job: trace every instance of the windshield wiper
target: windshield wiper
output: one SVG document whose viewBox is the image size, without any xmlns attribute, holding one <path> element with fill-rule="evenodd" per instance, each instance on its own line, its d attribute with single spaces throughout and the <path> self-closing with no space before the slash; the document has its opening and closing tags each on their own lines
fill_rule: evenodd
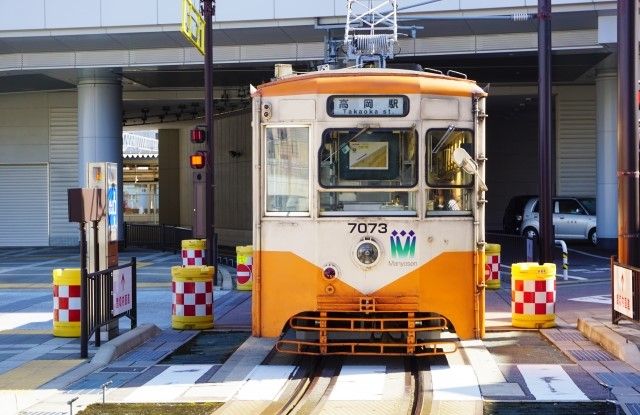
<svg viewBox="0 0 640 415">
<path fill-rule="evenodd" d="M 453 133 L 456 129 L 457 128 L 453 125 L 449 125 L 448 129 L 446 131 L 441 138 L 434 147 L 432 151 L 432 154 L 436 154 L 449 140 L 453 135 Z"/>
</svg>

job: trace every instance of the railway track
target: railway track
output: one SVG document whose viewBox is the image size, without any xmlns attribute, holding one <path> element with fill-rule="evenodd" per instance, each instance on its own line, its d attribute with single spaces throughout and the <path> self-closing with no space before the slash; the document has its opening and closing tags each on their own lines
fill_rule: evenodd
<svg viewBox="0 0 640 415">
<path fill-rule="evenodd" d="M 244 395 L 235 397 L 218 410 L 215 414 L 237 414 L 290 415 L 359 414 L 370 413 L 395 415 L 400 414 L 414 415 L 430 413 L 431 405 L 427 371 L 428 365 L 425 359 L 394 357 L 390 358 L 344 357 L 294 357 L 275 352 L 266 359 L 264 366 L 275 368 L 293 366 L 295 368 L 280 390 L 271 400 L 265 399 L 253 400 Z"/>
</svg>

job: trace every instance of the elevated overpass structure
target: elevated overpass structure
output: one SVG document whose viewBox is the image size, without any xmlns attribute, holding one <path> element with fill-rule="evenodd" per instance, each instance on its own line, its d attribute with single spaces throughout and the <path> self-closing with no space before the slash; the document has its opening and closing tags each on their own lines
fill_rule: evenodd
<svg viewBox="0 0 640 415">
<path fill-rule="evenodd" d="M 0 246 L 25 245 L 60 245 L 77 243 L 76 228 L 66 221 L 66 188 L 83 184 L 85 162 L 104 158 L 121 163 L 122 130 L 158 129 L 159 133 L 160 215 L 161 223 L 190 226 L 192 206 L 192 178 L 186 157 L 194 148 L 187 138 L 188 130 L 203 121 L 203 58 L 180 33 L 181 7 L 180 0 L 30 0 L 16 1 L 0 0 L 0 189 L 10 197 L 0 200 Z M 534 18 L 524 21 L 494 17 L 533 15 L 537 10 L 536 0 L 445 0 L 401 11 L 399 23 L 414 29 L 402 30 L 395 62 L 463 72 L 483 85 L 490 84 L 490 158 L 502 161 L 489 170 L 488 179 L 492 201 L 488 222 L 499 228 L 503 207 L 514 191 L 510 184 L 515 183 L 519 193 L 535 193 L 537 164 L 536 139 L 537 24 Z M 299 71 L 314 70 L 331 56 L 331 39 L 342 39 L 346 13 L 344 0 L 316 0 L 310 3 L 293 0 L 217 0 L 214 27 L 214 94 L 219 120 L 216 130 L 218 199 L 226 202 L 217 208 L 221 242 L 230 245 L 250 242 L 250 140 L 249 115 L 243 110 L 248 104 L 248 86 L 271 79 L 274 63 L 290 63 Z M 555 194 L 598 196 L 599 200 L 610 200 L 615 191 L 615 164 L 611 166 L 611 147 L 615 145 L 616 1 L 553 0 L 553 74 L 555 105 Z M 615 211 L 606 206 L 599 210 L 598 234 L 605 238 L 616 238 Z M 601 170 L 596 172 L 596 158 L 604 157 Z M 400 0 L 400 7 L 421 2 Z M 229 177 L 239 178 L 232 183 L 224 179 Z"/>
</svg>

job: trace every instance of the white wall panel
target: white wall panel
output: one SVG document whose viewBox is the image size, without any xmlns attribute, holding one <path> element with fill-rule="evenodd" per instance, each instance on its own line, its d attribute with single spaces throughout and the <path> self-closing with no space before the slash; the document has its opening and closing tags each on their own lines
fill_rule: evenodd
<svg viewBox="0 0 640 415">
<path fill-rule="evenodd" d="M 51 29 L 64 28 L 91 27 L 100 27 L 100 0 L 47 0 L 44 2 L 45 10 L 45 19 L 46 27 Z"/>
<path fill-rule="evenodd" d="M 215 21 L 222 21 L 262 20 L 275 19 L 275 0 L 242 0 L 240 1 L 221 1 L 216 4 L 216 12 Z M 305 0 L 305 4 L 310 0 Z"/>
<path fill-rule="evenodd" d="M 33 94 L 12 94 L 0 95 L 0 163 L 48 163 L 48 118 L 46 93 Z"/>
<path fill-rule="evenodd" d="M 313 17 L 321 17 L 334 16 L 334 0 L 315 0 L 311 1 L 289 0 L 275 0 L 275 18 L 290 18 Z M 346 0 L 343 4 L 343 9 L 345 9 Z"/>
<path fill-rule="evenodd" d="M 49 173 L 50 177 L 49 184 L 50 225 L 49 240 L 50 245 L 57 246 L 63 246 L 76 245 L 78 241 L 78 227 L 76 223 L 70 223 L 68 219 L 68 202 L 67 189 L 78 187 L 78 148 L 77 107 L 65 107 L 61 108 L 50 108 L 49 113 Z"/>
<path fill-rule="evenodd" d="M 54 68 L 75 67 L 75 54 L 71 52 L 61 52 L 59 53 L 50 53 L 28 54 L 24 55 L 22 66 L 23 69 L 38 68 Z"/>
<path fill-rule="evenodd" d="M 5 30 L 43 29 L 45 28 L 45 13 L 44 0 L 0 0 L 0 29 Z"/>
<path fill-rule="evenodd" d="M 584 87 L 559 87 L 556 102 L 556 194 L 560 196 L 595 196 L 596 192 L 596 104 L 595 89 L 592 85 Z"/>
<path fill-rule="evenodd" d="M 49 245 L 48 232 L 48 177 L 46 164 L 26 165 L 0 165 L 0 194 L 4 195 L 0 199 L 0 246 L 45 246 Z"/>
<path fill-rule="evenodd" d="M 481 2 L 477 0 L 460 0 L 460 8 L 463 10 L 484 9 L 503 8 L 510 8 L 525 7 L 525 0 L 484 0 Z"/>
<path fill-rule="evenodd" d="M 148 25 L 157 24 L 158 18 L 158 7 L 157 0 L 112 0 L 104 1 L 101 2 L 101 26 L 127 26 Z"/>
</svg>

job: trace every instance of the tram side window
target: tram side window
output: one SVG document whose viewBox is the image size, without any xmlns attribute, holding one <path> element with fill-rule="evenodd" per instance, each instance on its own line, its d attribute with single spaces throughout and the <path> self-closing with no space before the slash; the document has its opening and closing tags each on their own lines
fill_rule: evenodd
<svg viewBox="0 0 640 415">
<path fill-rule="evenodd" d="M 266 146 L 266 212 L 309 212 L 309 127 L 267 127 L 265 132 Z"/>
<path fill-rule="evenodd" d="M 329 129 L 324 132 L 319 153 L 319 183 L 323 189 L 319 194 L 321 215 L 371 215 L 375 214 L 392 215 L 415 215 L 415 194 L 407 189 L 417 186 L 417 137 L 414 129 L 373 129 L 367 128 L 355 129 Z M 377 192 L 372 189 L 382 189 Z"/>
<path fill-rule="evenodd" d="M 432 129 L 427 132 L 426 161 L 426 170 L 427 184 L 431 188 L 427 193 L 427 215 L 468 215 L 472 209 L 472 197 L 473 176 L 467 173 L 456 165 L 453 160 L 453 152 L 458 148 L 463 147 L 468 153 L 473 154 L 473 135 L 471 131 L 456 128 L 452 125 L 447 128 L 439 129 Z"/>
</svg>

